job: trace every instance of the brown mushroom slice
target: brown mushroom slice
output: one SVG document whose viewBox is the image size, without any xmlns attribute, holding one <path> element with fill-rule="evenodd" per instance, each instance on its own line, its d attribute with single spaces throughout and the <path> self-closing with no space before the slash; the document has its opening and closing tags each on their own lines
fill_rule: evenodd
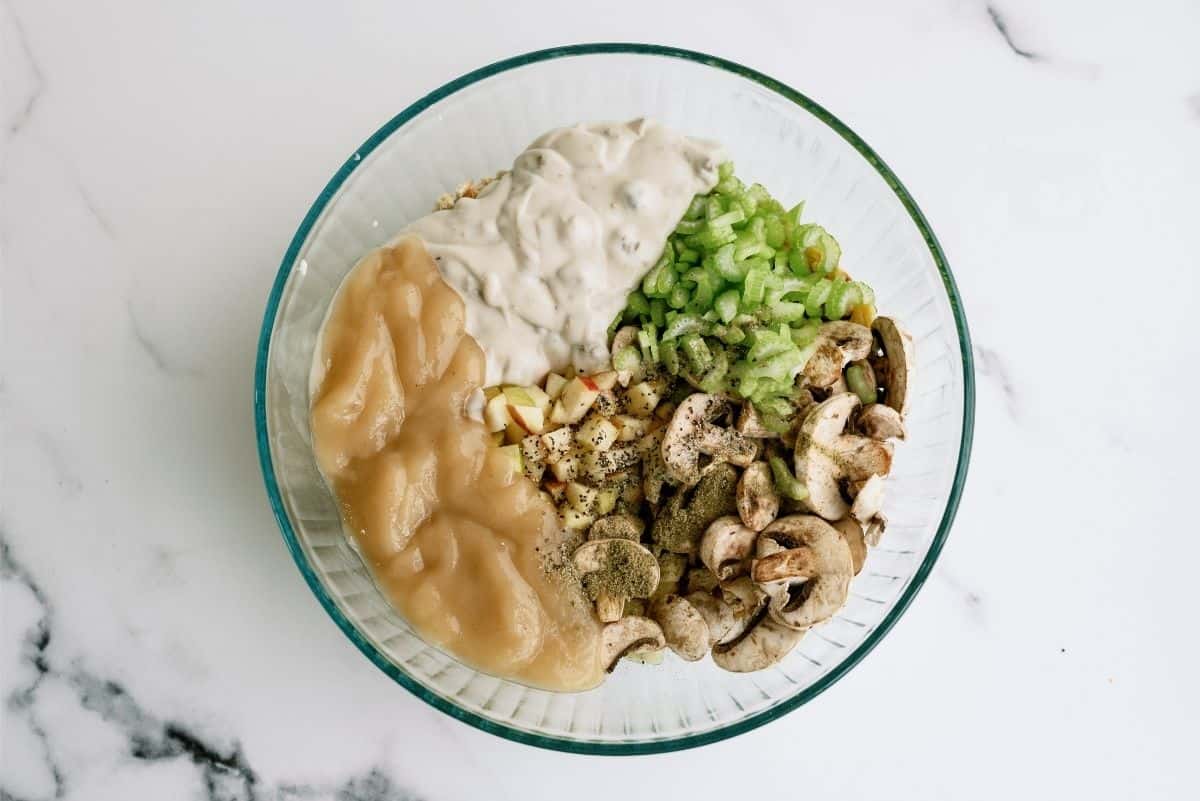
<svg viewBox="0 0 1200 801">
<path fill-rule="evenodd" d="M 656 622 L 648 618 L 637 616 L 629 616 L 608 624 L 601 630 L 600 658 L 606 672 L 612 672 L 622 657 L 660 650 L 666 646 L 665 638 L 662 630 Z"/>
<path fill-rule="evenodd" d="M 862 485 L 855 497 L 850 509 L 851 516 L 859 522 L 865 524 L 880 513 L 883 505 L 886 485 L 884 477 L 879 475 L 871 475 Z"/>
<path fill-rule="evenodd" d="M 709 646 L 717 643 L 724 639 L 735 624 L 735 615 L 733 607 L 720 598 L 716 597 L 709 592 L 697 591 L 685 596 L 688 603 L 704 618 L 709 634 Z"/>
<path fill-rule="evenodd" d="M 733 516 L 720 517 L 708 527 L 700 543 L 700 559 L 721 582 L 730 580 L 746 572 L 748 567 L 747 563 L 753 552 L 757 532 L 743 525 L 739 517 Z"/>
<path fill-rule="evenodd" d="M 803 369 L 803 375 L 810 384 L 819 388 L 831 387 L 842 379 L 842 371 L 849 362 L 865 359 L 871 353 L 873 342 L 872 331 L 865 326 L 846 321 L 834 321 L 823 324 L 818 333 L 815 350 Z"/>
<path fill-rule="evenodd" d="M 682 401 L 675 411 L 663 436 L 662 455 L 669 477 L 686 487 L 696 484 L 701 479 L 700 458 L 702 454 L 711 455 L 713 462 L 728 462 L 742 466 L 750 464 L 757 453 L 757 448 L 752 442 L 735 431 L 717 426 L 714 421 L 728 410 L 728 401 L 717 396 L 703 393 L 694 393 Z"/>
<path fill-rule="evenodd" d="M 778 438 L 779 434 L 768 429 L 763 422 L 761 416 L 750 401 L 743 403 L 734 428 L 745 437 L 762 439 L 767 438 Z"/>
<path fill-rule="evenodd" d="M 854 575 L 858 575 L 861 571 L 866 559 L 868 550 L 863 526 L 851 517 L 833 523 L 833 526 L 838 529 L 850 550 Z"/>
<path fill-rule="evenodd" d="M 883 403 L 872 403 L 861 408 L 854 420 L 854 428 L 861 434 L 872 439 L 882 441 L 892 439 L 902 440 L 906 438 L 906 431 L 902 416 L 899 412 Z"/>
<path fill-rule="evenodd" d="M 864 525 L 864 537 L 867 544 L 871 547 L 877 547 L 887 526 L 887 518 L 880 512 Z"/>
<path fill-rule="evenodd" d="M 658 559 L 660 574 L 659 583 L 650 599 L 655 600 L 673 594 L 679 594 L 680 586 L 687 572 L 688 566 L 688 559 L 685 555 L 668 552 L 659 553 Z"/>
<path fill-rule="evenodd" d="M 595 602 L 598 617 L 603 622 L 612 622 L 621 618 L 626 600 L 630 598 L 648 598 L 658 585 L 660 577 L 658 562 L 651 552 L 638 543 L 627 539 L 589 540 L 574 551 L 573 562 L 576 571 L 580 574 L 585 592 Z"/>
<path fill-rule="evenodd" d="M 589 530 L 588 538 L 592 540 L 615 539 L 626 539 L 639 542 L 645 528 L 644 520 L 634 515 L 626 514 L 614 514 L 600 518 L 593 523 Z"/>
<path fill-rule="evenodd" d="M 717 589 L 720 583 L 716 576 L 706 567 L 700 566 L 695 567 L 688 571 L 687 578 L 687 587 L 689 592 L 696 591 L 711 592 Z"/>
<path fill-rule="evenodd" d="M 755 462 L 744 470 L 738 484 L 737 493 L 737 504 L 739 515 L 744 525 L 755 531 L 760 531 L 772 522 L 779 513 L 780 500 L 769 465 L 764 462 Z"/>
<path fill-rule="evenodd" d="M 662 630 L 668 647 L 686 661 L 696 661 L 703 658 L 710 648 L 708 625 L 703 614 L 686 599 L 676 595 L 669 595 L 652 603 L 650 610 L 651 617 L 658 622 Z"/>
<path fill-rule="evenodd" d="M 710 524 L 719 517 L 736 513 L 736 489 L 738 474 L 735 468 L 727 464 L 719 464 L 706 471 L 694 488 L 678 490 L 659 512 L 652 523 L 650 537 L 654 544 L 661 549 L 677 553 L 692 555 L 697 552 L 701 538 Z"/>
<path fill-rule="evenodd" d="M 734 620 L 733 625 L 720 642 L 728 642 L 741 636 L 758 618 L 768 602 L 768 596 L 747 576 L 741 576 L 733 580 L 722 584 L 721 589 L 723 598 L 732 607 Z"/>
<path fill-rule="evenodd" d="M 726 644 L 719 644 L 713 647 L 712 654 L 714 663 L 726 671 L 743 673 L 762 670 L 778 663 L 798 644 L 806 631 L 782 626 L 768 616 L 763 616 L 737 640 Z"/>
<path fill-rule="evenodd" d="M 866 480 L 873 475 L 886 475 L 891 469 L 892 449 L 889 444 L 859 436 L 845 433 L 847 422 L 861 402 L 853 393 L 841 393 L 831 397 L 814 407 L 805 418 L 796 442 L 795 457 L 795 477 L 805 486 L 809 494 L 804 503 L 806 507 L 827 520 L 839 520 L 847 514 L 849 507 L 841 491 L 841 482 Z"/>
<path fill-rule="evenodd" d="M 795 515 L 778 519 L 762 533 L 751 576 L 771 579 L 758 584 L 769 598 L 769 613 L 777 623 L 795 629 L 805 629 L 829 619 L 843 606 L 848 596 L 850 580 L 853 575 L 853 560 L 849 545 L 838 530 L 815 515 Z M 765 563 L 772 568 L 769 572 L 761 566 Z"/>
<path fill-rule="evenodd" d="M 887 317 L 877 317 L 871 327 L 879 336 L 883 346 L 885 370 L 877 370 L 881 384 L 885 390 L 884 403 L 902 414 L 906 414 L 909 398 L 908 391 L 910 372 L 916 364 L 912 337 L 896 323 L 894 319 Z"/>
</svg>

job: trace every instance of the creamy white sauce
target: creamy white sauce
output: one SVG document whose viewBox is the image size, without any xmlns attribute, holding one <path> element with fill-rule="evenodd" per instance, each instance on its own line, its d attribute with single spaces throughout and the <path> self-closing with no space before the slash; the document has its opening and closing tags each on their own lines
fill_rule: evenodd
<svg viewBox="0 0 1200 801">
<path fill-rule="evenodd" d="M 511 171 L 487 187 L 477 199 L 461 198 L 454 208 L 433 213 L 414 222 L 401 233 L 420 236 L 446 279 L 461 295 L 467 307 L 466 329 L 479 343 L 487 356 L 487 383 L 531 384 L 571 364 L 583 370 L 599 369 L 607 363 L 606 328 L 624 307 L 626 296 L 659 257 L 667 238 L 695 195 L 713 188 L 724 153 L 717 143 L 682 136 L 652 121 L 641 119 L 626 123 L 582 124 L 545 133 L 515 159 Z"/>
</svg>

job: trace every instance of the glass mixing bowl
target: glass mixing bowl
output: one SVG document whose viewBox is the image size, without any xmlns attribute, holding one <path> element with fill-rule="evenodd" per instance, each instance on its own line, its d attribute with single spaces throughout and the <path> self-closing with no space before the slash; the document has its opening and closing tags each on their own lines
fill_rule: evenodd
<svg viewBox="0 0 1200 801">
<path fill-rule="evenodd" d="M 899 180 L 858 136 L 818 104 L 779 82 L 738 64 L 695 52 L 649 45 L 599 44 L 559 48 L 519 56 L 473 71 L 420 99 L 384 125 L 349 157 L 314 203 L 289 246 L 268 300 L 254 381 L 257 438 L 268 495 L 284 539 L 306 581 L 335 622 L 367 657 L 402 686 L 439 709 L 487 732 L 542 747 L 601 754 L 657 752 L 685 748 L 734 736 L 792 711 L 832 685 L 869 652 L 896 622 L 926 579 L 949 532 L 965 479 L 973 426 L 974 378 L 967 327 L 952 275 L 931 228 Z M 819 221 L 841 241 L 846 269 L 875 287 L 879 309 L 901 321 L 914 334 L 917 357 L 907 440 L 898 447 L 885 510 L 891 524 L 853 583 L 849 603 L 833 620 L 811 631 L 778 667 L 753 674 L 728 674 L 706 660 L 687 664 L 668 654 L 660 666 L 623 662 L 603 686 L 578 695 L 546 692 L 480 673 L 426 643 L 391 609 L 342 533 L 337 505 L 319 475 L 310 447 L 308 378 L 315 337 L 336 286 L 361 256 L 431 209 L 438 196 L 467 180 L 495 174 L 542 132 L 579 121 L 624 120 L 649 115 L 687 134 L 723 141 L 735 160 L 740 178 L 761 182 L 787 205 L 805 199 L 807 219 Z"/>
</svg>

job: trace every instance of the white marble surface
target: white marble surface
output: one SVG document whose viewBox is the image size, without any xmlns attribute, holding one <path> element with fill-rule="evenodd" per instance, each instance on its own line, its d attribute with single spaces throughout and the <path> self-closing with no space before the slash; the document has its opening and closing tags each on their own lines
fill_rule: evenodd
<svg viewBox="0 0 1200 801">
<path fill-rule="evenodd" d="M 938 0 L 918 3 L 758 3 L 741 12 L 612 0 L 603 15 L 571 15 L 565 2 L 456 4 L 7 0 L 0 6 L 0 256 L 3 260 L 3 455 L 0 799 L 494 799 L 687 797 L 996 798 L 1012 797 L 1179 798 L 1190 795 L 1200 703 L 1195 587 L 1200 548 L 1195 498 L 1200 349 L 1195 318 L 1200 267 L 1200 7 L 1193 2 L 1118 3 Z M 625 39 L 673 43 L 741 60 L 812 94 L 860 132 L 904 178 L 938 231 L 957 274 L 976 341 L 979 388 L 975 454 L 960 517 L 934 575 L 900 624 L 848 678 L 797 713 L 737 739 L 683 754 L 623 759 L 571 757 L 512 744 L 454 722 L 410 696 L 362 659 L 316 604 L 284 549 L 265 501 L 253 443 L 250 370 L 263 304 L 282 252 L 307 207 L 344 156 L 384 120 L 419 95 L 472 67 L 518 52 L 570 41 Z"/>
</svg>

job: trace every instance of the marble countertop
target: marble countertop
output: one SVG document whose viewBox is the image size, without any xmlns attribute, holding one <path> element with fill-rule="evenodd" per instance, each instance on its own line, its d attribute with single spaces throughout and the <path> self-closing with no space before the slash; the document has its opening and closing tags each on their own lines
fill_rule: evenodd
<svg viewBox="0 0 1200 801">
<path fill-rule="evenodd" d="M 2 1 L 0 8 L 0 257 L 3 263 L 3 508 L 0 517 L 0 719 L 0 799 L 492 799 L 689 797 L 994 798 L 1012 797 L 1181 798 L 1189 792 L 1200 707 L 1195 611 L 1200 522 L 1186 501 L 1196 493 L 1198 348 L 1200 154 L 1200 5 L 1179 1 L 1138 6 L 1025 0 L 758 4 L 743 12 L 612 0 L 605 15 L 572 16 L 562 2 L 436 4 L 405 12 L 399 3 Z M 905 180 L 940 236 L 960 284 L 976 345 L 979 408 L 971 476 L 954 531 L 933 576 L 902 621 L 857 669 L 799 712 L 733 740 L 680 754 L 622 759 L 567 756 L 510 743 L 451 720 L 404 692 L 361 657 L 316 604 L 282 544 L 266 502 L 254 450 L 250 378 L 262 308 L 282 252 L 309 204 L 344 157 L 383 121 L 421 94 L 471 68 L 520 51 L 584 39 L 665 41 L 743 61 L 814 96 L 860 132 Z"/>
</svg>

